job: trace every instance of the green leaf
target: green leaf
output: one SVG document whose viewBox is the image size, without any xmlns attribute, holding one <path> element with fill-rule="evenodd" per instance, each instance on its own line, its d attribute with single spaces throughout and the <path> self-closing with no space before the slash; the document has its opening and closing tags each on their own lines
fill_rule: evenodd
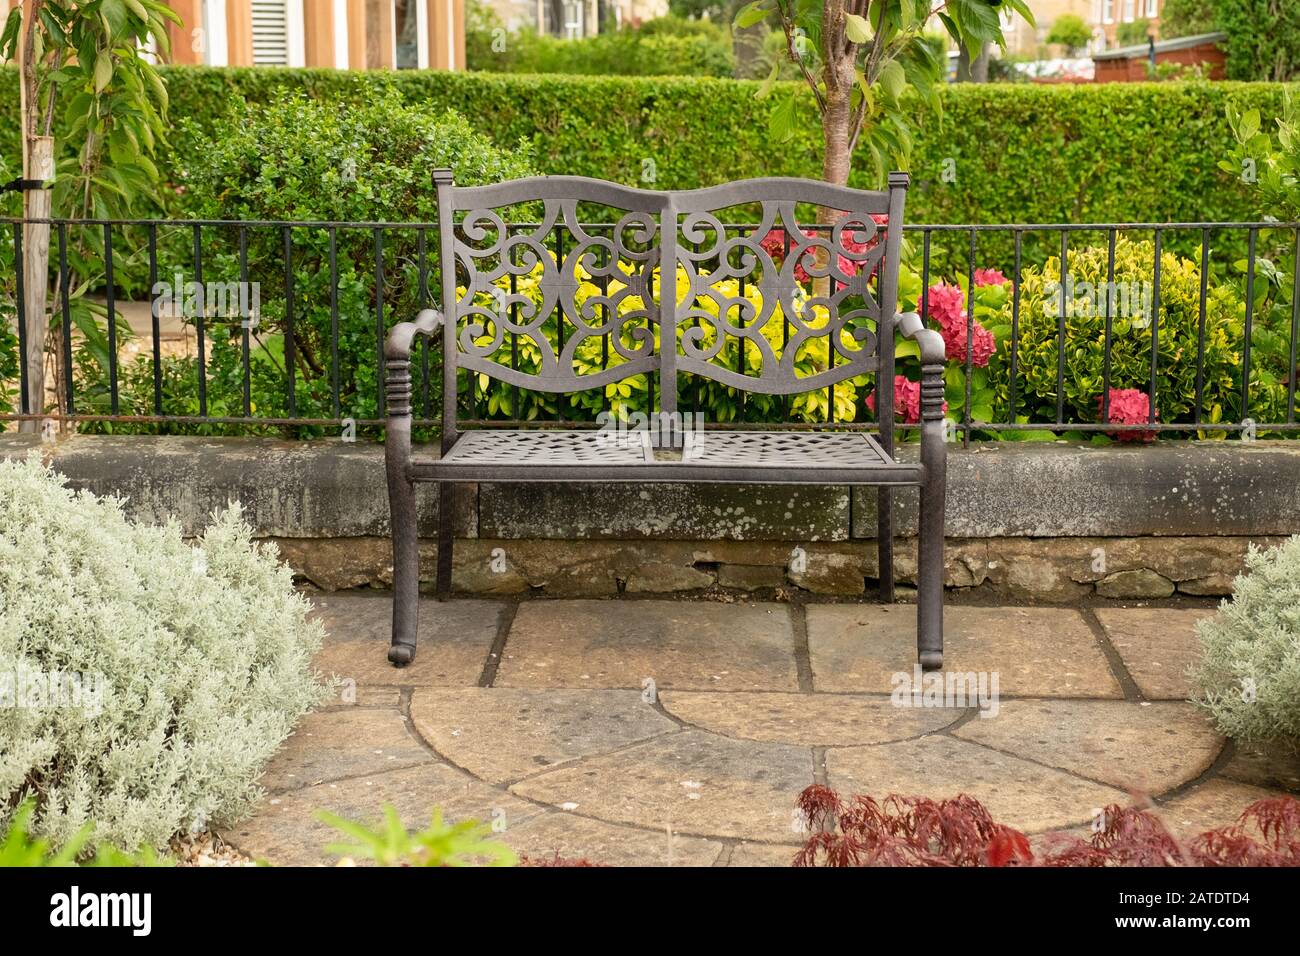
<svg viewBox="0 0 1300 956">
<path fill-rule="evenodd" d="M 879 82 L 891 100 L 897 102 L 906 88 L 906 76 L 903 66 L 896 60 L 892 60 L 884 65 L 879 76 Z"/>
<path fill-rule="evenodd" d="M 94 91 L 100 94 L 108 85 L 113 77 L 114 65 L 112 55 L 108 50 L 102 50 L 95 61 L 94 70 Z"/>
<path fill-rule="evenodd" d="M 736 27 L 742 29 L 752 26 L 766 19 L 768 11 L 765 5 L 765 0 L 755 0 L 741 9 L 737 14 L 734 21 Z"/>
<path fill-rule="evenodd" d="M 769 116 L 769 132 L 773 138 L 781 142 L 788 141 L 793 135 L 798 115 L 796 97 L 793 93 L 778 103 Z"/>
<path fill-rule="evenodd" d="M 845 30 L 848 38 L 852 43 L 865 44 L 871 40 L 871 33 L 870 24 L 862 16 L 854 14 L 845 14 Z"/>
</svg>

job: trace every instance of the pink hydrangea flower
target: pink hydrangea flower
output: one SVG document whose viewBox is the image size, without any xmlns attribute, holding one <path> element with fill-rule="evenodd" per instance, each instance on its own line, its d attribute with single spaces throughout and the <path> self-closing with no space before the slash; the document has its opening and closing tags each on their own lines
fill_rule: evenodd
<svg viewBox="0 0 1300 956">
<path fill-rule="evenodd" d="M 976 269 L 974 273 L 974 283 L 976 287 L 991 285 L 1001 285 L 1005 284 L 1009 281 L 1006 276 L 996 269 Z"/>
<path fill-rule="evenodd" d="M 966 325 L 964 319 L 959 322 L 944 326 L 940 332 L 945 344 L 945 356 L 948 360 L 966 362 Z M 973 367 L 987 367 L 991 356 L 996 352 L 996 340 L 991 332 L 975 321 L 973 328 L 973 337 L 971 347 Z"/>
<path fill-rule="evenodd" d="M 1109 395 L 1108 423 L 1123 424 L 1145 424 L 1151 419 L 1149 396 L 1146 392 L 1132 388 L 1122 389 L 1111 388 Z M 1149 430 L 1124 430 L 1106 433 L 1118 441 L 1139 442 L 1153 442 L 1157 433 Z M 1098 410 L 1100 415 L 1104 404 L 1101 396 L 1098 396 Z"/>
<path fill-rule="evenodd" d="M 896 417 L 901 416 L 905 424 L 916 424 L 920 422 L 920 383 L 909 380 L 906 376 L 896 375 L 894 381 L 894 404 Z M 876 409 L 875 392 L 868 393 L 865 401 L 868 408 L 875 414 Z M 943 407 L 945 414 L 948 406 L 945 400 Z"/>
<path fill-rule="evenodd" d="M 960 321 L 964 326 L 964 294 L 959 287 L 941 282 L 930 287 L 927 299 L 928 317 L 938 322 L 943 328 Z"/>
<path fill-rule="evenodd" d="M 960 287 L 940 282 L 930 287 L 927 300 L 929 316 L 939 323 L 941 335 L 945 343 L 945 357 L 949 360 L 964 362 L 966 358 L 967 318 L 965 312 L 965 297 Z M 973 337 L 971 347 L 973 365 L 980 367 L 987 366 L 990 358 L 996 351 L 996 341 L 992 334 L 977 321 L 973 323 Z"/>
</svg>

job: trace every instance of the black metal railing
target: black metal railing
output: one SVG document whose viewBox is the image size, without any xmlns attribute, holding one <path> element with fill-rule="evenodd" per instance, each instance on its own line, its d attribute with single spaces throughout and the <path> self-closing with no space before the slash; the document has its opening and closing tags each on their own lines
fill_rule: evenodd
<svg viewBox="0 0 1300 956">
<path fill-rule="evenodd" d="M 1297 340 L 1300 329 L 1300 222 L 908 225 L 902 296 L 950 338 L 949 395 L 954 437 L 972 438 L 1155 434 L 1296 436 Z M 341 428 L 378 428 L 383 422 L 382 340 L 388 327 L 439 301 L 436 223 L 108 220 L 51 219 L 49 381 L 43 408 L 28 407 L 26 367 L 0 381 L 0 421 L 67 420 L 86 430 L 333 435 Z M 871 427 L 864 385 L 847 383 L 825 389 L 826 418 L 797 413 L 795 402 L 758 403 L 737 395 L 722 415 L 718 388 L 697 380 L 683 392 L 680 406 L 711 423 L 789 427 Z M 526 407 L 517 387 L 504 392 L 466 374 L 459 399 L 468 421 L 484 425 L 522 425 L 544 420 L 573 427 L 589 424 L 610 399 L 600 394 L 543 399 Z M 23 355 L 27 327 L 22 285 L 23 223 L 0 218 L 0 302 L 0 349 Z M 415 364 L 417 426 L 436 429 L 441 387 L 438 348 L 423 344 Z M 212 308 L 213 285 L 238 298 L 238 308 Z M 952 287 L 968 289 L 954 319 Z M 561 314 L 554 328 L 560 342 L 572 327 Z M 511 361 L 525 361 L 519 341 L 511 337 Z M 563 252 L 564 235 L 556 233 L 553 249 Z"/>
</svg>

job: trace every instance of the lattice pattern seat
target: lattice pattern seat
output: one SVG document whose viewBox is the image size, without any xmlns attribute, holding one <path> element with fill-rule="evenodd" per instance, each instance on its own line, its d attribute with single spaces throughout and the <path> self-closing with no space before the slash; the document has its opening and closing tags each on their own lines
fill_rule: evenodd
<svg viewBox="0 0 1300 956">
<path fill-rule="evenodd" d="M 442 461 L 450 465 L 553 466 L 607 465 L 611 466 L 644 464 L 647 458 L 649 432 L 620 435 L 594 431 L 516 430 L 482 429 L 463 433 Z"/>
<path fill-rule="evenodd" d="M 413 461 L 414 476 L 428 480 L 475 481 L 712 481 L 794 483 L 813 484 L 821 482 L 912 484 L 920 482 L 923 472 L 917 464 L 894 460 L 871 435 L 862 432 L 724 431 L 687 432 L 681 450 L 653 448 L 650 431 L 621 433 L 575 430 L 481 430 L 463 432 L 442 459 Z"/>
<path fill-rule="evenodd" d="M 779 432 L 733 431 L 688 432 L 682 458 L 690 464 L 782 469 L 835 468 L 869 467 L 890 464 L 891 459 L 871 436 L 864 433 L 783 431 Z"/>
</svg>

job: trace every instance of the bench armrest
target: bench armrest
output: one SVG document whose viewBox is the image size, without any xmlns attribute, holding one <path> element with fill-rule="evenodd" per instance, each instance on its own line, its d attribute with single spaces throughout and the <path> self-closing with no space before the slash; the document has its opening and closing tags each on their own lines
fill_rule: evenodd
<svg viewBox="0 0 1300 956">
<path fill-rule="evenodd" d="M 433 309 L 424 309 L 419 313 L 414 321 L 399 323 L 390 330 L 385 343 L 385 358 L 389 360 L 399 360 L 408 359 L 414 338 L 418 335 L 434 336 L 441 328 L 444 320 L 441 313 Z"/>
<path fill-rule="evenodd" d="M 903 337 L 916 341 L 920 349 L 921 364 L 943 363 L 945 358 L 945 345 L 939 333 L 925 326 L 919 314 L 915 312 L 906 312 L 898 315 L 898 326 Z"/>
<path fill-rule="evenodd" d="M 417 335 L 433 336 L 443 325 L 443 316 L 435 310 L 425 309 L 420 312 L 414 322 L 401 322 L 390 330 L 385 343 L 385 396 L 390 428 L 395 420 L 411 417 L 412 385 L 410 370 L 410 354 L 412 343 Z"/>
</svg>

